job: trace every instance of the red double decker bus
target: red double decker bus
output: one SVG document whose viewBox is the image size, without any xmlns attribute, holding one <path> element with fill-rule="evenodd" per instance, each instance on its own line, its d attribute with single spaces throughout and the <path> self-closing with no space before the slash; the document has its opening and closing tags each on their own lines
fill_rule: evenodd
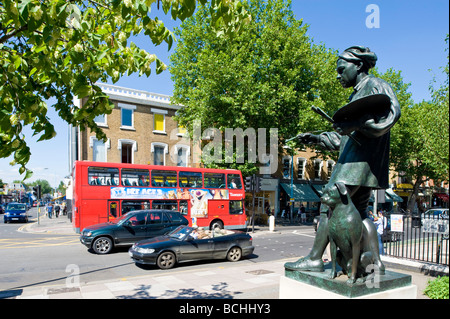
<svg viewBox="0 0 450 319">
<path fill-rule="evenodd" d="M 179 211 L 190 221 L 190 225 L 196 225 L 200 227 L 235 229 L 247 227 L 247 219 L 244 208 L 245 191 L 243 186 L 242 175 L 239 170 L 178 167 L 82 161 L 75 161 L 72 177 L 73 184 L 72 224 L 75 231 L 79 233 L 86 227 L 94 224 L 106 222 L 121 216 L 132 210 L 149 209 L 167 209 Z"/>
</svg>

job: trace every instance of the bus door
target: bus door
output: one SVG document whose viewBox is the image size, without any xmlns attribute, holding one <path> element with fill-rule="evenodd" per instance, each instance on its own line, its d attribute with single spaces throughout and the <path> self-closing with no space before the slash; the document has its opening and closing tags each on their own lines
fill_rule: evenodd
<svg viewBox="0 0 450 319">
<path fill-rule="evenodd" d="M 121 212 L 119 205 L 120 202 L 117 200 L 108 200 L 108 221 L 114 220 L 115 219 L 121 216 L 120 212 Z"/>
</svg>

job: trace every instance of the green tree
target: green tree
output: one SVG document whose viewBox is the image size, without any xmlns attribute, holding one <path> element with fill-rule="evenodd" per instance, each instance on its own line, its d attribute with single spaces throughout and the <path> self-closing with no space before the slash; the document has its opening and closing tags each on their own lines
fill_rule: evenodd
<svg viewBox="0 0 450 319">
<path fill-rule="evenodd" d="M 314 44 L 307 34 L 308 26 L 295 18 L 291 8 L 291 0 L 250 0 L 247 9 L 252 16 L 252 23 L 230 41 L 215 37 L 210 27 L 210 17 L 207 10 L 198 10 L 194 16 L 184 21 L 175 33 L 179 38 L 176 50 L 171 56 L 171 72 L 174 83 L 173 101 L 186 106 L 178 112 L 177 121 L 188 129 L 192 138 L 195 119 L 201 121 L 202 129 L 215 128 L 223 133 L 226 128 L 255 128 L 277 128 L 281 147 L 285 140 L 301 132 L 320 129 L 330 129 L 330 125 L 309 109 L 313 105 L 319 106 L 330 113 L 344 104 L 349 93 L 343 90 L 335 79 L 336 52 Z M 255 163 L 248 163 L 246 155 L 245 163 L 237 164 L 233 161 L 208 164 L 211 166 L 221 166 L 239 168 L 247 175 L 255 171 Z"/>
<path fill-rule="evenodd" d="M 448 181 L 449 171 L 449 111 L 448 88 L 448 62 L 443 71 L 447 76 L 446 81 L 435 91 L 431 85 L 432 100 L 414 103 L 408 90 L 410 84 L 405 84 L 401 76 L 401 72 L 397 72 L 391 69 L 383 74 L 374 73 L 391 84 L 396 93 L 401 106 L 402 115 L 397 124 L 391 130 L 391 148 L 390 161 L 393 168 L 399 175 L 407 178 L 413 185 L 413 192 L 409 199 L 408 210 L 413 211 L 420 185 L 431 179 L 437 182 Z"/>
<path fill-rule="evenodd" d="M 64 196 L 66 193 L 66 189 L 65 185 L 63 181 L 61 181 L 58 186 L 57 189 L 57 191 L 61 193 Z"/>
<path fill-rule="evenodd" d="M 27 184 L 27 186 L 32 188 L 34 186 L 40 185 L 41 187 L 41 196 L 43 196 L 45 194 L 52 194 L 53 189 L 50 184 L 47 180 L 37 179 L 37 180 L 29 184 Z"/>
<path fill-rule="evenodd" d="M 94 131 L 98 138 L 106 139 L 105 135 L 92 120 L 99 114 L 109 114 L 114 105 L 95 83 L 99 81 L 106 82 L 110 79 L 115 83 L 122 75 L 134 73 L 149 76 L 154 64 L 156 73 L 162 72 L 167 66 L 154 55 L 140 48 L 130 40 L 135 36 L 143 33 L 156 45 L 167 42 L 169 50 L 174 40 L 173 33 L 165 27 L 158 14 L 165 16 L 170 14 L 171 18 L 183 20 L 192 15 L 198 4 L 208 4 L 209 12 L 213 18 L 211 22 L 218 35 L 228 35 L 238 32 L 240 27 L 251 20 L 238 0 L 86 0 L 5 0 L 0 2 L 0 116 L 0 157 L 14 156 L 13 164 L 20 164 L 19 172 L 27 178 L 33 173 L 25 167 L 31 156 L 22 128 L 30 124 L 33 135 L 39 135 L 38 141 L 51 139 L 56 133 L 46 114 L 48 107 L 45 101 L 52 97 L 57 101 L 53 106 L 62 119 L 75 126 L 87 127 Z M 73 97 L 86 98 L 87 102 L 81 107 L 73 105 Z M 151 12 L 152 5 L 156 10 Z"/>
</svg>

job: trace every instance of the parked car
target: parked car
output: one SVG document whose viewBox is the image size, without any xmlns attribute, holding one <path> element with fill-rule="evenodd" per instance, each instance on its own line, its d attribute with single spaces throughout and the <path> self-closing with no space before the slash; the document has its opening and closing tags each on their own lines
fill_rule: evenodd
<svg viewBox="0 0 450 319">
<path fill-rule="evenodd" d="M 443 239 L 449 240 L 449 208 L 433 208 L 435 209 L 430 209 L 421 214 L 421 220 L 420 218 L 421 223 L 422 231 L 428 233 L 441 234 Z"/>
<path fill-rule="evenodd" d="M 110 222 L 93 225 L 83 229 L 80 238 L 81 243 L 98 254 L 105 254 L 109 253 L 117 246 L 122 246 L 131 245 L 138 241 L 149 238 L 163 235 L 170 232 L 181 225 L 188 225 L 188 220 L 178 212 L 167 210 L 136 210 L 128 213 Z"/>
<path fill-rule="evenodd" d="M 11 221 L 19 221 L 28 222 L 27 207 L 27 205 L 23 203 L 8 203 L 5 210 L 4 221 L 4 223 L 7 223 Z"/>
<path fill-rule="evenodd" d="M 430 209 L 421 214 L 421 219 L 448 219 L 449 217 L 449 209 L 447 208 L 432 208 L 434 209 Z"/>
<path fill-rule="evenodd" d="M 178 263 L 197 260 L 220 259 L 227 259 L 230 261 L 235 262 L 239 260 L 244 256 L 252 254 L 254 250 L 254 246 L 252 246 L 252 238 L 249 234 L 239 231 L 234 231 L 222 229 L 208 230 L 199 231 L 194 227 L 180 226 L 169 234 L 138 242 L 129 249 L 129 254 L 133 261 L 138 264 L 143 264 L 156 265 L 162 269 L 169 269 L 173 267 Z"/>
</svg>

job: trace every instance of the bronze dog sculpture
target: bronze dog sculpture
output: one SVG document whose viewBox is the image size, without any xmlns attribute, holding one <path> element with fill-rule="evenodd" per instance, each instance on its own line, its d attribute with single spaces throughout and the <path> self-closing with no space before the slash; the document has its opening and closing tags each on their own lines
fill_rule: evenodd
<svg viewBox="0 0 450 319">
<path fill-rule="evenodd" d="M 332 265 L 332 270 L 330 277 L 333 279 L 337 277 L 336 263 L 340 265 L 344 273 L 348 275 L 347 284 L 351 285 L 356 282 L 357 278 L 365 275 L 367 265 L 373 263 L 373 255 L 370 249 L 367 239 L 366 229 L 363 225 L 359 212 L 350 200 L 346 187 L 343 183 L 338 182 L 333 185 L 328 185 L 324 190 L 321 198 L 321 202 L 329 206 L 332 210 L 332 214 L 328 222 L 328 228 Z"/>
</svg>

